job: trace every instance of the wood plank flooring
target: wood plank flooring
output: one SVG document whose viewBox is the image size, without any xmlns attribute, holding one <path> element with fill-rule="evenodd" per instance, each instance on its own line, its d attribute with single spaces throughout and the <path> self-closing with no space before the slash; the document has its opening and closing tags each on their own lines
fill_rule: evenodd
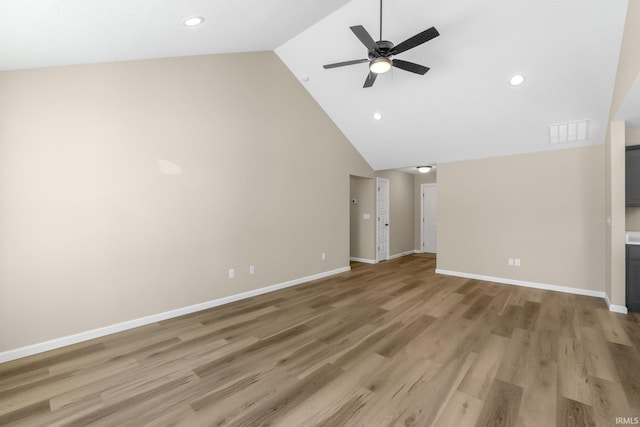
<svg viewBox="0 0 640 427">
<path fill-rule="evenodd" d="M 290 426 L 616 426 L 640 417 L 640 316 L 610 313 L 601 299 L 437 275 L 433 258 L 416 255 L 372 265 L 354 263 L 350 272 L 15 361 L 0 364 L 0 425 L 36 426 L 258 426 L 267 425 Z"/>
</svg>

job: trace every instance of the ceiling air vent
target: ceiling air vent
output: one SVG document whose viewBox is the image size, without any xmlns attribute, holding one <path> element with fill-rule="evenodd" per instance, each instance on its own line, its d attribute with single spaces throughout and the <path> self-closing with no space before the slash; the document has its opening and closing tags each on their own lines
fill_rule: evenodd
<svg viewBox="0 0 640 427">
<path fill-rule="evenodd" d="M 589 120 L 578 121 L 551 125 L 549 127 L 549 143 L 554 144 L 572 142 L 587 141 L 589 138 Z"/>
</svg>

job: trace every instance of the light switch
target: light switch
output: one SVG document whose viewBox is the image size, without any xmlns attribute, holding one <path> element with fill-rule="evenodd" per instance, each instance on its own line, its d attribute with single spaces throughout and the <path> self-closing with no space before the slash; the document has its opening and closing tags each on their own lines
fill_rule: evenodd
<svg viewBox="0 0 640 427">
<path fill-rule="evenodd" d="M 363 213 L 363 219 L 367 220 L 370 219 L 370 215 L 369 213 L 365 213 L 364 215 Z"/>
</svg>

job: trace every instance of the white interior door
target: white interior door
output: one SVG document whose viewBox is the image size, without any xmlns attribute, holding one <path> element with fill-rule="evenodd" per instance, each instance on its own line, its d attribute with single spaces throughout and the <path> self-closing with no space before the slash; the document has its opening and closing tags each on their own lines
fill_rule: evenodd
<svg viewBox="0 0 640 427">
<path fill-rule="evenodd" d="M 437 188 L 436 184 L 423 184 L 422 186 L 422 252 L 437 253 Z"/>
<path fill-rule="evenodd" d="M 387 260 L 389 253 L 389 180 L 382 178 L 377 178 L 377 261 Z"/>
</svg>

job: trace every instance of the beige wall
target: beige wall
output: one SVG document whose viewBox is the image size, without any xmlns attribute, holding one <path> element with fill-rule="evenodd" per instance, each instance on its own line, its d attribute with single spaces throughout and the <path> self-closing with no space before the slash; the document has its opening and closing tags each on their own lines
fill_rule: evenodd
<svg viewBox="0 0 640 427">
<path fill-rule="evenodd" d="M 608 139 L 605 145 L 607 163 L 611 166 L 608 172 L 608 179 L 609 189 L 607 198 L 609 210 L 606 216 L 607 220 L 605 229 L 607 242 L 606 250 L 610 257 L 609 269 L 605 268 L 609 281 L 606 286 L 606 291 L 612 304 L 625 306 L 625 231 L 626 227 L 625 210 L 625 121 L 610 122 Z"/>
<path fill-rule="evenodd" d="M 438 269 L 560 286 L 600 291 L 604 291 L 604 186 L 602 179 L 604 172 L 604 145 L 443 164 L 438 165 Z M 508 257 L 521 258 L 521 267 L 507 266 Z"/>
<path fill-rule="evenodd" d="M 636 145 L 640 145 L 640 129 L 634 129 L 626 127 L 625 130 L 625 143 L 627 146 Z"/>
<path fill-rule="evenodd" d="M 401 171 L 393 170 L 375 172 L 377 177 L 389 179 L 389 185 L 389 257 L 414 251 L 414 180 L 413 175 Z"/>
<path fill-rule="evenodd" d="M 350 256 L 354 258 L 364 259 L 372 262 L 376 261 L 375 235 L 376 217 L 375 194 L 375 179 L 352 176 L 350 180 L 350 200 L 356 200 L 356 204 L 350 203 Z M 366 214 L 370 215 L 368 220 L 363 217 Z"/>
<path fill-rule="evenodd" d="M 0 73 L 0 292 L 0 352 L 348 266 L 349 262 L 349 175 L 372 176 L 372 170 L 273 52 L 141 61 Z M 155 159 L 163 159 L 178 165 L 181 175 L 161 174 Z M 236 279 L 227 279 L 228 268 L 236 268 Z M 255 265 L 256 275 L 248 275 L 249 265 Z"/>
<path fill-rule="evenodd" d="M 640 232 L 640 207 L 627 207 L 625 210 L 626 222 L 625 231 L 633 231 Z"/>
</svg>

